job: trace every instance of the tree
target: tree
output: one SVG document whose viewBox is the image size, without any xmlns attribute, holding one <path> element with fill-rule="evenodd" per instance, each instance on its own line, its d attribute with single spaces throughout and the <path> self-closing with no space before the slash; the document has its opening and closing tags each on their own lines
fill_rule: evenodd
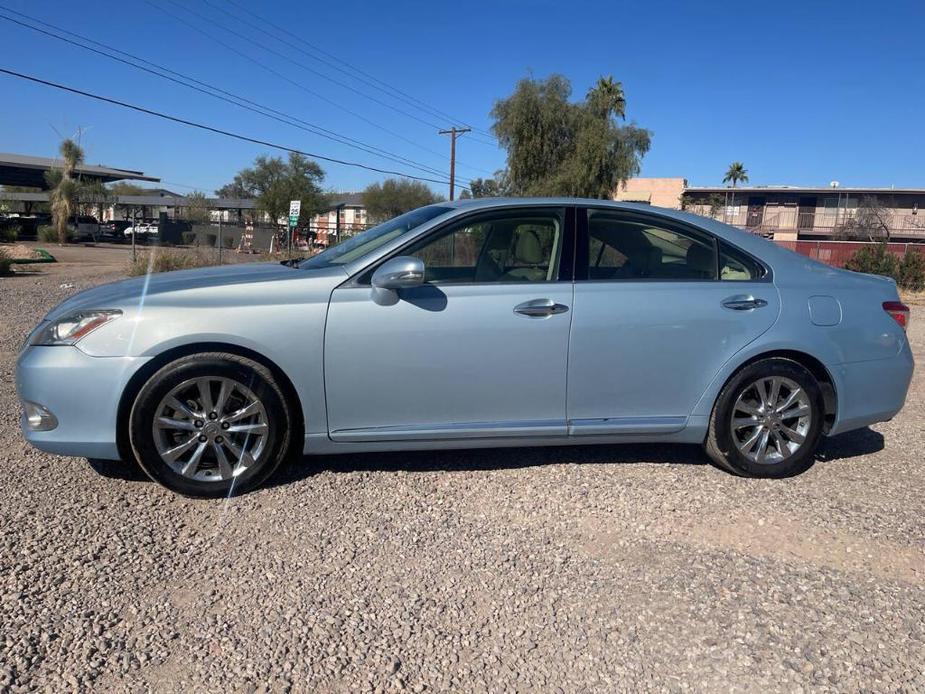
<svg viewBox="0 0 925 694">
<path fill-rule="evenodd" d="M 496 171 L 492 178 L 477 178 L 470 181 L 468 186 L 468 190 L 463 190 L 460 196 L 461 199 L 465 199 L 491 197 L 503 197 L 507 195 L 508 184 L 505 170 Z"/>
<path fill-rule="evenodd" d="M 749 179 L 747 170 L 742 162 L 735 161 L 730 164 L 723 179 L 723 183 L 731 183 L 732 187 L 735 188 L 738 182 L 747 183 Z"/>
<path fill-rule="evenodd" d="M 299 199 L 302 203 L 302 214 L 310 216 L 324 208 L 327 199 L 320 187 L 325 172 L 317 163 L 300 154 L 290 153 L 288 162 L 279 157 L 257 156 L 252 167 L 241 170 L 230 183 L 216 190 L 218 197 L 255 198 L 257 209 L 266 213 L 275 224 L 287 213 L 290 201 Z"/>
<path fill-rule="evenodd" d="M 135 184 L 121 181 L 110 184 L 108 187 L 109 193 L 114 196 L 136 196 L 145 195 L 148 191 L 144 188 Z"/>
<path fill-rule="evenodd" d="M 889 241 L 893 220 L 893 214 L 892 209 L 884 206 L 876 196 L 866 195 L 861 197 L 856 210 L 854 214 L 847 215 L 841 224 L 835 229 L 834 236 L 840 240 L 864 240 L 868 241 L 883 240 Z"/>
<path fill-rule="evenodd" d="M 642 158 L 650 147 L 651 132 L 632 124 L 622 125 L 617 121 L 625 119 L 626 101 L 621 83 L 603 76 L 579 103 L 570 103 L 571 83 L 562 75 L 553 75 L 543 81 L 529 78 L 520 81 L 510 97 L 497 101 L 491 113 L 494 120 L 493 131 L 507 154 L 507 193 L 515 195 L 559 195 L 610 198 L 618 185 L 639 172 Z"/>
<path fill-rule="evenodd" d="M 194 191 L 186 195 L 186 217 L 190 222 L 201 224 L 208 222 L 211 218 L 209 203 L 208 199 L 202 191 Z"/>
<path fill-rule="evenodd" d="M 53 224 L 57 232 L 59 243 L 63 245 L 67 241 L 68 233 L 68 220 L 74 213 L 78 200 L 80 184 L 74 177 L 75 170 L 84 160 L 84 154 L 82 148 L 71 139 L 65 139 L 61 144 L 59 149 L 62 160 L 62 168 L 50 169 L 46 174 L 46 180 L 50 189 L 49 198 L 53 220 Z"/>
<path fill-rule="evenodd" d="M 382 222 L 414 209 L 437 202 L 439 198 L 424 183 L 408 179 L 402 179 L 390 178 L 381 183 L 375 183 L 367 187 L 362 194 L 363 203 L 366 208 L 368 217 L 374 223 Z"/>
</svg>

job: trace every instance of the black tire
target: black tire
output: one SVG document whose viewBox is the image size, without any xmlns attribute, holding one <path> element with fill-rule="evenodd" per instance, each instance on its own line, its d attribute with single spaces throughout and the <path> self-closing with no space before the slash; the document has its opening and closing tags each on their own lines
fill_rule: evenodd
<svg viewBox="0 0 925 694">
<path fill-rule="evenodd" d="M 145 384 L 137 395 L 129 416 L 129 438 L 132 450 L 141 468 L 153 480 L 179 494 L 195 497 L 218 497 L 245 492 L 261 485 L 295 449 L 293 417 L 283 392 L 268 368 L 254 361 L 234 354 L 211 352 L 188 355 L 166 365 L 156 372 Z M 153 427 L 158 408 L 164 398 L 172 389 L 189 380 L 202 377 L 226 378 L 245 386 L 260 400 L 266 411 L 267 427 L 265 447 L 254 463 L 238 475 L 229 479 L 210 481 L 193 479 L 177 473 L 162 459 L 157 449 Z"/>
<path fill-rule="evenodd" d="M 743 368 L 728 381 L 720 393 L 711 414 L 708 433 L 704 446 L 705 452 L 718 467 L 741 476 L 763 478 L 786 478 L 803 473 L 814 464 L 816 451 L 822 434 L 824 415 L 824 401 L 821 389 L 814 376 L 798 362 L 783 358 L 768 358 L 753 363 Z M 811 410 L 811 420 L 805 439 L 797 450 L 788 456 L 774 462 L 759 463 L 750 459 L 739 450 L 733 437 L 732 420 L 733 408 L 739 396 L 758 380 L 775 376 L 789 379 L 801 387 L 808 397 Z"/>
</svg>

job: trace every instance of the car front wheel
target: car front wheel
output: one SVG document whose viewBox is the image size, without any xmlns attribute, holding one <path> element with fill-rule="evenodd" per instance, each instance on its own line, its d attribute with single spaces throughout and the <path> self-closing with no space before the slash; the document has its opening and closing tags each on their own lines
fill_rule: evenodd
<svg viewBox="0 0 925 694">
<path fill-rule="evenodd" d="M 719 466 L 739 475 L 754 477 L 779 478 L 801 474 L 813 465 L 823 425 L 824 409 L 822 392 L 814 376 L 798 362 L 782 358 L 771 358 L 758 361 L 742 369 L 723 388 L 713 409 L 705 449 L 710 458 Z"/>
<path fill-rule="evenodd" d="M 237 355 L 222 353 L 200 353 L 184 357 L 163 367 L 152 376 L 139 392 L 131 411 L 129 422 L 131 447 L 141 467 L 149 477 L 176 492 L 191 496 L 215 497 L 246 491 L 259 485 L 274 472 L 287 455 L 291 444 L 291 415 L 284 396 L 269 369 L 258 363 Z"/>
</svg>

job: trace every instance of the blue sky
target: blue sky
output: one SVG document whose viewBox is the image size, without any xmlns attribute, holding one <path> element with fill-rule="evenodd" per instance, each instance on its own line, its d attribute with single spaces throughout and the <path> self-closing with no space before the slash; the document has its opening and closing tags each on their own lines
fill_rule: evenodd
<svg viewBox="0 0 925 694">
<path fill-rule="evenodd" d="M 577 98 L 603 73 L 623 82 L 628 102 L 628 119 L 653 130 L 653 146 L 643 163 L 643 176 L 685 176 L 692 185 L 718 184 L 729 161 L 744 161 L 753 184 L 827 184 L 925 187 L 925 54 L 923 2 L 718 2 L 579 2 L 471 1 L 467 3 L 341 1 L 334 3 L 237 0 L 323 50 L 460 120 L 488 130 L 493 101 L 510 93 L 519 78 L 560 72 L 571 80 Z M 391 98 L 286 46 L 282 41 L 245 25 L 216 8 L 253 20 L 225 0 L 137 0 L 70 3 L 45 0 L 0 0 L 0 4 L 145 58 L 293 116 L 442 171 L 448 168 L 448 141 L 430 126 L 453 123 Z M 211 192 L 267 148 L 234 141 L 0 75 L 0 151 L 52 156 L 61 137 L 80 131 L 88 162 L 143 170 L 181 193 L 193 187 Z M 411 169 L 216 100 L 0 20 L 1 66 L 311 152 L 390 168 Z M 463 136 L 459 142 L 457 174 L 463 179 L 484 175 L 504 165 L 504 154 L 495 147 Z M 358 190 L 382 175 L 325 163 L 329 189 Z M 178 16 L 268 66 L 269 72 L 177 21 Z M 371 95 L 429 123 L 425 123 L 374 102 Z M 322 74 L 343 82 L 361 94 L 325 79 Z"/>
</svg>

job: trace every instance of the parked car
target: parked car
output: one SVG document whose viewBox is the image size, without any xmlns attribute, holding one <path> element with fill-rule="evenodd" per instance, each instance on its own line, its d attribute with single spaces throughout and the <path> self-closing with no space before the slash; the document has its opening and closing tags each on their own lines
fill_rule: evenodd
<svg viewBox="0 0 925 694">
<path fill-rule="evenodd" d="M 136 241 L 140 238 L 145 239 L 157 236 L 159 230 L 157 225 L 144 223 L 140 223 L 126 228 L 123 233 L 126 238 L 136 235 Z"/>
<path fill-rule="evenodd" d="M 182 494 L 212 496 L 257 487 L 289 455 L 393 450 L 636 442 L 700 443 L 715 464 L 740 475 L 778 478 L 800 473 L 812 466 L 819 439 L 889 419 L 902 408 L 914 366 L 904 329 L 910 317 L 892 280 L 830 268 L 743 231 L 692 214 L 623 203 L 567 199 L 498 199 L 441 203 L 409 212 L 299 263 L 243 264 L 161 274 L 114 283 L 79 293 L 52 310 L 31 334 L 17 362 L 16 383 L 24 408 L 22 429 L 33 446 L 56 454 L 137 461 L 151 478 Z"/>
<path fill-rule="evenodd" d="M 81 241 L 89 240 L 95 241 L 99 235 L 100 231 L 100 225 L 96 217 L 87 215 L 77 215 L 68 218 L 68 227 L 72 232 L 74 240 Z"/>
<path fill-rule="evenodd" d="M 100 234 L 102 238 L 114 240 L 121 240 L 125 235 L 125 230 L 132 226 L 132 222 L 128 220 L 111 220 L 100 225 Z"/>
</svg>

